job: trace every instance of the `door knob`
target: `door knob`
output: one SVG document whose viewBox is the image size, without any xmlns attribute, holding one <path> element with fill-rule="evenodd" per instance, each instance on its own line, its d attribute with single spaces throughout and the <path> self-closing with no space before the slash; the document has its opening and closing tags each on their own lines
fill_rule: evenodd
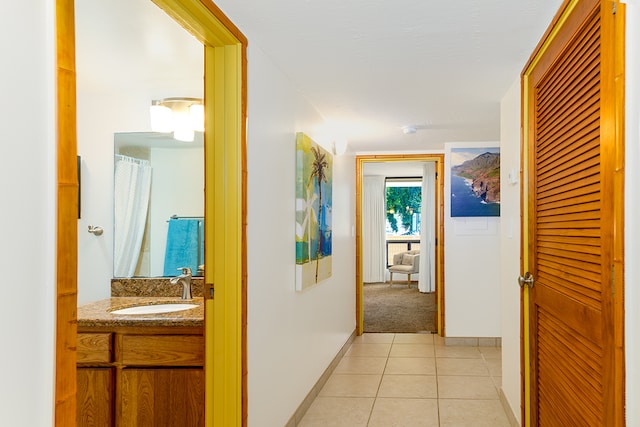
<svg viewBox="0 0 640 427">
<path fill-rule="evenodd" d="M 518 279 L 518 283 L 520 287 L 524 287 L 526 284 L 531 289 L 534 285 L 534 278 L 532 274 L 528 272 L 526 272 L 523 276 L 519 276 Z"/>
</svg>

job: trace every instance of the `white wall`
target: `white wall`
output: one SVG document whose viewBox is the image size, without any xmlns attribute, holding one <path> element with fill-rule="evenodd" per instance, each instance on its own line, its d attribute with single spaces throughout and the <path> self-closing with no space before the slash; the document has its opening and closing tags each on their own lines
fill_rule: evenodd
<svg viewBox="0 0 640 427">
<path fill-rule="evenodd" d="M 54 84 L 55 71 L 54 54 L 54 2 L 52 1 L 15 2 L 0 17 L 0 50 L 5 65 L 0 82 L 0 91 L 8 102 L 0 103 L 0 145 L 4 154 L 0 172 L 0 196 L 2 203 L 0 210 L 0 270 L 4 273 L 0 286 L 7 302 L 0 311 L 0 324 L 2 328 L 2 350 L 0 354 L 0 425 L 21 427 L 53 425 L 54 349 L 54 324 L 56 193 L 56 158 Z"/>
<path fill-rule="evenodd" d="M 445 333 L 447 337 L 501 337 L 500 287 L 500 218 L 494 217 L 470 218 L 451 218 L 450 213 L 450 168 L 451 148 L 460 147 L 496 147 L 498 142 L 470 142 L 466 143 L 445 143 L 445 206 L 444 210 L 445 222 L 445 263 L 444 270 L 445 292 Z"/>
<path fill-rule="evenodd" d="M 110 280 L 113 275 L 113 180 L 114 154 L 114 133 L 125 131 L 148 131 L 148 104 L 147 97 L 124 89 L 116 89 L 106 92 L 91 92 L 80 87 L 77 94 L 77 117 L 78 153 L 82 158 L 81 195 L 82 217 L 78 222 L 78 304 L 110 297 Z M 87 232 L 88 225 L 101 226 L 105 232 L 100 236 L 95 236 Z"/>
<path fill-rule="evenodd" d="M 519 180 L 520 160 L 520 79 L 517 78 L 502 99 L 501 104 L 501 211 L 500 238 L 501 255 L 500 272 L 502 341 L 502 389 L 514 415 L 521 423 L 520 338 L 520 289 L 515 279 L 520 273 L 520 184 Z M 518 177 L 518 183 L 509 183 L 509 175 L 515 173 Z"/>
<path fill-rule="evenodd" d="M 168 226 L 168 219 L 173 215 L 202 217 L 204 213 L 204 148 L 153 148 L 151 152 L 151 163 L 153 168 L 150 204 L 150 223 L 152 231 L 150 238 L 151 266 L 151 276 L 163 276 Z"/>
<path fill-rule="evenodd" d="M 113 274 L 113 186 L 114 132 L 150 132 L 149 106 L 152 100 L 173 96 L 202 97 L 203 56 L 195 64 L 172 60 L 177 53 L 171 49 L 182 49 L 187 52 L 195 48 L 200 51 L 203 46 L 151 2 L 119 0 L 107 2 L 76 2 L 77 78 L 77 118 L 78 154 L 82 156 L 82 217 L 78 222 L 78 304 L 110 297 L 110 280 Z M 87 225 L 102 226 L 104 235 L 95 236 L 87 232 Z M 154 20 L 151 28 L 147 20 L 158 14 L 170 25 L 161 26 Z M 154 33 L 155 38 L 142 38 L 141 27 Z M 161 45 L 154 46 L 151 40 Z"/>
<path fill-rule="evenodd" d="M 640 180 L 640 15 L 640 2 L 636 0 L 627 0 L 627 18 L 626 29 L 627 33 L 626 56 L 626 123 L 625 208 L 625 281 L 626 387 L 626 414 L 628 426 L 640 426 L 640 406 L 636 403 L 640 402 L 640 367 L 637 362 L 640 358 L 640 289 L 638 285 L 638 277 L 640 277 L 640 228 L 640 197 L 637 184 Z"/>
<path fill-rule="evenodd" d="M 286 424 L 308 392 L 355 329 L 355 241 L 351 231 L 355 218 L 355 163 L 352 156 L 334 157 L 333 184 L 333 277 L 303 292 L 295 292 L 295 131 L 307 132 L 323 120 L 255 44 L 250 44 L 248 52 L 248 106 L 248 347 L 249 425 L 280 427 Z"/>
</svg>

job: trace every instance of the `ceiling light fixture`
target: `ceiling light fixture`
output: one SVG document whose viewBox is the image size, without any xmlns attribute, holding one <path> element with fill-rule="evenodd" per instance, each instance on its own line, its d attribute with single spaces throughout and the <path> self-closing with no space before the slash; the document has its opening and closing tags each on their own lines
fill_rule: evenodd
<svg viewBox="0 0 640 427">
<path fill-rule="evenodd" d="M 175 139 L 183 141 L 194 141 L 194 131 L 204 132 L 204 106 L 201 98 L 192 98 L 176 97 L 157 100 L 153 100 L 150 109 L 151 131 L 166 133 L 173 132 Z"/>
</svg>

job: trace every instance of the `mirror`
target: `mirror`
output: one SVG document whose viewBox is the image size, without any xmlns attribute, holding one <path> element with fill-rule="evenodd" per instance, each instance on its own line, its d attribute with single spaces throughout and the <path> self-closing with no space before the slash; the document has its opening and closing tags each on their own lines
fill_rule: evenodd
<svg viewBox="0 0 640 427">
<path fill-rule="evenodd" d="M 114 277 L 160 277 L 180 275 L 179 267 L 190 267 L 194 276 L 203 275 L 204 253 L 204 155 L 203 132 L 196 132 L 193 142 L 178 141 L 169 134 L 153 132 L 129 132 L 114 134 L 115 157 L 114 162 Z"/>
</svg>

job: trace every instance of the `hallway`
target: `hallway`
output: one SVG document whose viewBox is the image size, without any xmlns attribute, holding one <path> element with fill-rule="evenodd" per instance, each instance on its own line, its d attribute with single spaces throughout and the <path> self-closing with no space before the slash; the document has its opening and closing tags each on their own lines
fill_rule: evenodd
<svg viewBox="0 0 640 427">
<path fill-rule="evenodd" d="M 397 426 L 413 427 L 424 426 L 474 426 L 501 427 L 510 425 L 499 398 L 498 391 L 501 381 L 501 347 L 487 347 L 445 346 L 443 338 L 430 334 L 365 334 L 356 338 L 301 421 L 299 426 L 346 426 L 350 427 Z"/>
</svg>

